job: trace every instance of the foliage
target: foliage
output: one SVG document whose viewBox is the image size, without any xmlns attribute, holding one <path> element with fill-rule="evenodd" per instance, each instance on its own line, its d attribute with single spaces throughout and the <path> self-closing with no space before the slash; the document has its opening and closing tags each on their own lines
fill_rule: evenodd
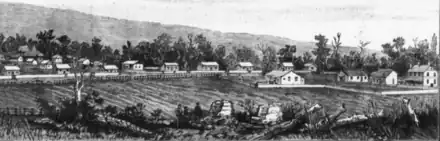
<svg viewBox="0 0 440 141">
<path fill-rule="evenodd" d="M 316 56 L 315 63 L 317 66 L 317 71 L 320 72 L 324 71 L 326 68 L 326 60 L 329 55 L 330 51 L 330 48 L 327 48 L 327 45 L 328 39 L 323 35 L 320 34 L 315 36 L 315 40 L 318 42 L 314 45 L 318 46 L 311 52 Z"/>
</svg>

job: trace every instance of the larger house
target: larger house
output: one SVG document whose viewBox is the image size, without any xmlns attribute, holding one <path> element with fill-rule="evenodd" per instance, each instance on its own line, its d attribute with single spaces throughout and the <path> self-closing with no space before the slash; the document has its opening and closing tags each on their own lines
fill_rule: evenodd
<svg viewBox="0 0 440 141">
<path fill-rule="evenodd" d="M 202 71 L 217 71 L 219 70 L 219 66 L 217 62 L 201 62 L 198 67 L 197 70 Z"/>
<path fill-rule="evenodd" d="M 294 66 L 292 62 L 284 62 L 280 64 L 279 65 L 279 70 L 284 71 L 293 71 L 294 70 Z"/>
<path fill-rule="evenodd" d="M 19 75 L 20 73 L 20 68 L 18 66 L 6 65 L 7 66 L 3 66 L 2 70 L 2 74 L 6 76 Z"/>
<path fill-rule="evenodd" d="M 136 71 L 143 70 L 143 64 L 139 63 L 138 64 L 138 60 L 129 60 L 124 62 L 123 63 L 123 69 L 126 70 L 134 70 Z"/>
<path fill-rule="evenodd" d="M 284 71 L 274 70 L 276 71 L 272 71 L 265 75 L 269 79 L 269 83 L 273 84 L 288 85 L 297 85 L 304 84 L 304 78 L 303 78 L 299 75 L 296 74 L 292 71 Z"/>
<path fill-rule="evenodd" d="M 398 84 L 398 74 L 394 71 L 391 69 L 379 69 L 379 70 L 372 73 L 371 72 L 371 76 L 370 81 L 374 84 L 381 84 L 390 85 L 394 85 Z"/>
<path fill-rule="evenodd" d="M 345 71 L 340 71 L 340 73 L 338 75 L 338 79 L 339 81 L 348 82 L 368 82 L 368 74 L 361 70 L 347 70 Z"/>
<path fill-rule="evenodd" d="M 162 71 L 167 72 L 175 72 L 179 70 L 179 66 L 178 63 L 172 62 L 166 62 L 162 65 L 161 69 Z"/>
<path fill-rule="evenodd" d="M 424 86 L 430 87 L 434 87 L 438 86 L 437 81 L 437 73 L 435 69 L 429 65 L 416 65 L 412 67 L 409 69 L 405 81 L 411 83 L 416 83 L 421 84 Z"/>
</svg>

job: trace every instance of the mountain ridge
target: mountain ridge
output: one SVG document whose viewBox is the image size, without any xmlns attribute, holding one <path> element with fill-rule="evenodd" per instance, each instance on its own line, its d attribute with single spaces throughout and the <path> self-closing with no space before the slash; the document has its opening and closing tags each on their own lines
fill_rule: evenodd
<svg viewBox="0 0 440 141">
<path fill-rule="evenodd" d="M 50 29 L 54 29 L 57 36 L 64 34 L 68 35 L 71 39 L 81 41 L 86 41 L 90 42 L 94 36 L 101 38 L 103 43 L 110 46 L 114 49 L 120 49 L 123 44 L 128 40 L 136 44 L 142 40 L 151 41 L 163 32 L 172 35 L 175 40 L 180 36 L 186 38 L 187 33 L 203 34 L 215 45 L 221 44 L 229 47 L 243 45 L 254 48 L 255 45 L 263 42 L 278 49 L 283 47 L 287 44 L 292 44 L 297 46 L 297 55 L 301 55 L 305 52 L 310 51 L 316 47 L 313 42 L 299 41 L 293 40 L 285 37 L 263 34 L 255 34 L 239 32 L 240 33 L 230 32 L 221 32 L 221 31 L 195 27 L 186 25 L 172 24 L 163 24 L 159 22 L 143 21 L 137 21 L 125 19 L 120 19 L 112 17 L 95 15 L 70 9 L 51 8 L 47 7 L 20 3 L 0 2 L 0 32 L 10 35 L 17 33 L 23 34 L 29 38 L 35 39 L 35 35 L 40 31 Z M 341 49 L 343 55 L 351 51 L 359 51 L 360 48 L 343 46 Z M 377 50 L 368 49 L 367 53 L 377 53 L 378 57 L 385 55 Z"/>
</svg>

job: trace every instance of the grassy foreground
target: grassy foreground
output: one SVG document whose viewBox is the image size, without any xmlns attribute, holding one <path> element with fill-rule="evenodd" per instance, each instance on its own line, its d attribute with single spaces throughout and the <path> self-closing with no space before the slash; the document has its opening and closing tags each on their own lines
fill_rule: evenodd
<svg viewBox="0 0 440 141">
<path fill-rule="evenodd" d="M 340 117 L 342 118 L 350 116 L 354 114 L 362 114 L 371 108 L 370 101 L 374 101 L 376 109 L 383 109 L 388 113 L 393 113 L 397 111 L 395 103 L 400 101 L 400 96 L 389 97 L 361 94 L 324 89 L 255 89 L 248 86 L 235 83 L 230 81 L 206 78 L 204 79 L 187 79 L 172 81 L 147 81 L 113 82 L 97 83 L 86 89 L 87 92 L 92 89 L 98 91 L 105 101 L 105 105 L 114 105 L 120 108 L 134 105 L 137 103 L 143 103 L 146 107 L 144 112 L 151 113 L 156 109 L 162 109 L 165 117 L 175 119 L 174 110 L 179 103 L 192 108 L 196 102 L 200 102 L 203 109 L 207 110 L 212 101 L 220 99 L 227 99 L 236 102 L 244 102 L 247 98 L 262 104 L 266 104 L 272 102 L 283 102 L 287 103 L 295 101 L 305 101 L 312 104 L 318 103 L 323 105 L 327 111 L 334 112 L 340 103 L 346 103 L 347 111 Z M 1 98 L 0 103 L 1 107 L 38 107 L 34 99 L 38 96 L 53 101 L 63 97 L 72 97 L 72 87 L 67 85 L 63 86 L 40 87 L 36 86 L 22 87 L 4 87 L 0 94 Z M 2 135 L 1 138 L 23 140 L 31 137 L 43 139 L 49 137 L 53 139 L 65 140 L 78 138 L 102 140 L 111 139 L 121 139 L 123 137 L 116 137 L 108 135 L 99 136 L 82 133 L 71 133 L 44 131 L 35 129 L 29 130 L 33 126 L 28 126 L 20 120 L 18 121 L 14 118 L 2 117 L 1 128 L 6 134 Z M 437 129 L 431 126 L 438 123 L 432 121 L 432 115 L 437 116 L 436 109 L 438 109 L 438 96 L 428 95 L 417 95 L 408 97 L 412 99 L 411 104 L 419 115 L 421 123 L 420 128 L 415 129 L 417 133 L 411 138 L 424 139 L 431 139 L 436 138 Z M 353 127 L 346 127 L 348 128 L 338 129 L 338 135 L 333 135 L 340 139 L 347 138 L 358 138 L 368 136 Z M 310 139 L 311 135 L 302 135 L 285 133 L 277 137 L 279 139 Z M 201 138 L 196 132 L 188 137 L 176 137 L 175 140 L 198 140 Z M 178 132 L 187 129 L 169 129 L 173 132 Z M 136 138 L 130 137 L 126 140 L 131 140 Z M 390 135 L 398 136 L 397 132 Z"/>
</svg>

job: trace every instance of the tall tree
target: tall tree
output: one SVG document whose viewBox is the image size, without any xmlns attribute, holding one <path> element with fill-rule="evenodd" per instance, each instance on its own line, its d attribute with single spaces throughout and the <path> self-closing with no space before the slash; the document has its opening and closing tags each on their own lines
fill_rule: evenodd
<svg viewBox="0 0 440 141">
<path fill-rule="evenodd" d="M 283 62 L 292 62 L 293 64 L 294 58 L 294 53 L 296 53 L 296 45 L 285 45 L 283 49 L 282 47 L 278 52 L 277 54 L 280 56 L 279 60 Z"/>
<path fill-rule="evenodd" d="M 265 74 L 275 69 L 276 69 L 277 65 L 276 63 L 278 58 L 277 57 L 277 52 L 275 48 L 271 47 L 270 47 L 266 44 L 262 43 L 258 43 L 260 44 L 257 44 L 257 49 L 259 49 L 263 54 L 262 69 L 262 73 Z"/>
<path fill-rule="evenodd" d="M 90 59 L 98 60 L 96 59 L 100 58 L 102 47 L 103 49 L 103 45 L 101 43 L 102 40 L 101 39 L 97 37 L 93 37 L 92 42 L 92 48 L 94 53 L 94 57 Z"/>
<path fill-rule="evenodd" d="M 54 55 L 54 47 L 52 43 L 53 41 L 56 37 L 54 34 L 54 30 L 53 29 L 49 29 L 49 30 L 40 31 L 36 36 L 39 42 L 39 44 L 37 48 L 40 52 L 46 55 L 46 57 L 50 58 L 51 57 Z"/>
<path fill-rule="evenodd" d="M 326 60 L 329 55 L 330 50 L 331 49 L 326 47 L 328 40 L 324 35 L 323 35 L 320 34 L 315 36 L 315 40 L 318 42 L 314 44 L 318 47 L 311 52 L 316 56 L 315 63 L 317 66 L 317 72 L 319 72 L 319 73 L 325 70 L 326 68 Z"/>
<path fill-rule="evenodd" d="M 67 35 L 63 35 L 61 36 L 56 39 L 61 45 L 61 49 L 60 53 L 61 51 L 60 55 L 64 56 L 65 58 L 67 54 L 68 56 L 69 52 L 68 49 L 71 42 L 71 40 Z"/>
</svg>

